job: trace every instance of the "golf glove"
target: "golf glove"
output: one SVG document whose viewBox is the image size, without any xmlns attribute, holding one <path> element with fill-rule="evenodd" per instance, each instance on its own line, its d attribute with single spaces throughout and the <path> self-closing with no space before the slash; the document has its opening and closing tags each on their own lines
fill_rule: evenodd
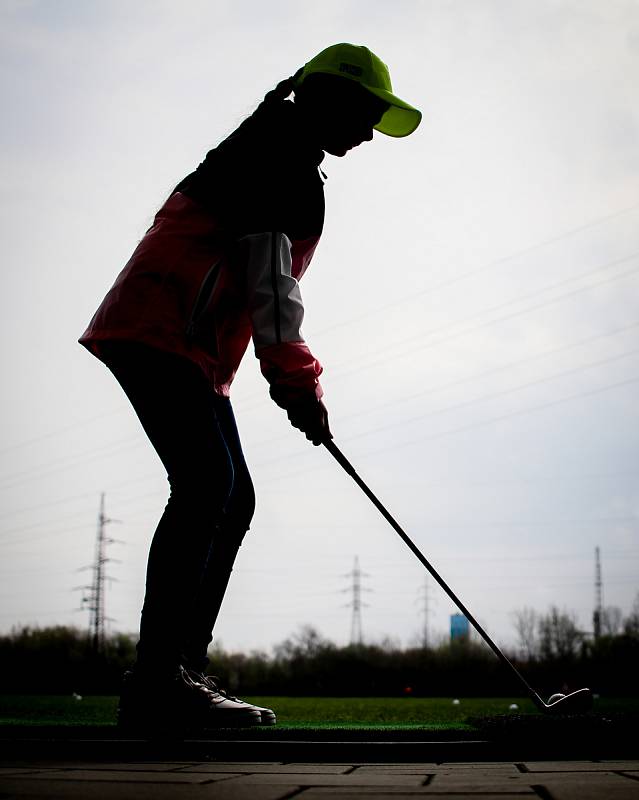
<svg viewBox="0 0 639 800">
<path fill-rule="evenodd" d="M 287 397 L 285 403 L 281 393 L 277 391 L 276 387 L 271 386 L 271 397 L 275 402 L 286 410 L 288 418 L 292 425 L 302 431 L 308 440 L 317 446 L 333 437 L 330 431 L 328 419 L 328 412 L 323 402 L 313 394 L 300 396 L 293 400 Z"/>
</svg>

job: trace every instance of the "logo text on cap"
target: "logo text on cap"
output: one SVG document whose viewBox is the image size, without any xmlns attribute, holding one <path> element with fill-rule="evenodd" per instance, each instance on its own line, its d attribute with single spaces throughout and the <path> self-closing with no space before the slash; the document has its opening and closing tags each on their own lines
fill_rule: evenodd
<svg viewBox="0 0 639 800">
<path fill-rule="evenodd" d="M 341 62 L 339 66 L 339 71 L 347 73 L 354 76 L 359 77 L 363 74 L 362 68 L 356 65 L 350 64 L 345 62 Z"/>
</svg>

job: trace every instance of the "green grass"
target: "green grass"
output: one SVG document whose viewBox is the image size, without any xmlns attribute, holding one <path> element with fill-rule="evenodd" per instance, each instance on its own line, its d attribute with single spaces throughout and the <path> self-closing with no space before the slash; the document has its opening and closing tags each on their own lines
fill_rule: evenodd
<svg viewBox="0 0 639 800">
<path fill-rule="evenodd" d="M 459 705 L 454 705 L 451 698 L 335 698 L 251 697 L 246 700 L 273 708 L 278 715 L 278 729 L 355 729 L 450 730 L 472 730 L 466 719 L 511 714 L 519 715 L 536 713 L 531 700 L 518 698 L 461 698 Z M 70 696 L 26 696 L 0 695 L 0 725 L 9 726 L 114 726 L 117 696 L 88 696 L 79 701 Z M 601 699 L 596 702 L 595 711 L 603 713 L 639 712 L 639 699 Z M 516 712 L 508 711 L 512 701 L 520 707 Z"/>
<path fill-rule="evenodd" d="M 301 729 L 319 728 L 326 729 L 396 728 L 409 729 L 470 729 L 464 720 L 470 716 L 501 714 L 508 713 L 509 699 L 462 698 L 459 705 L 454 705 L 451 698 L 324 698 L 254 697 L 245 699 L 274 709 L 278 716 L 278 727 Z M 23 726 L 46 725 L 98 725 L 110 726 L 115 724 L 117 697 L 90 696 L 77 700 L 70 696 L 16 696 L 0 695 L 0 725 Z M 533 712 L 534 708 L 529 701 L 518 699 L 519 713 Z"/>
<path fill-rule="evenodd" d="M 465 723 L 466 717 L 486 714 L 507 713 L 510 701 L 505 699 L 474 698 L 460 700 L 460 705 L 453 705 L 452 698 L 288 698 L 266 697 L 253 700 L 273 708 L 278 712 L 278 723 L 289 728 L 377 728 L 430 729 L 471 728 Z M 521 710 L 534 711 L 532 704 L 525 700 L 518 700 Z"/>
<path fill-rule="evenodd" d="M 114 725 L 118 698 L 109 696 L 88 696 L 76 701 L 72 696 L 0 695 L 0 725 L 21 725 L 25 726 L 40 725 Z"/>
</svg>

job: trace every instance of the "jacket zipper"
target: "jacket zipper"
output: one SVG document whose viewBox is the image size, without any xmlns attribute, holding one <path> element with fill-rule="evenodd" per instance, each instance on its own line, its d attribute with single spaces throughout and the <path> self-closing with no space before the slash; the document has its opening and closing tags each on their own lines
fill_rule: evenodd
<svg viewBox="0 0 639 800">
<path fill-rule="evenodd" d="M 219 274 L 221 262 L 216 262 L 209 270 L 201 283 L 186 329 L 186 333 L 187 339 L 191 340 L 195 335 L 195 328 L 198 318 L 206 307 L 212 296 Z"/>
<path fill-rule="evenodd" d="M 271 280 L 274 303 L 274 321 L 276 340 L 277 345 L 281 344 L 281 333 L 280 302 L 277 278 L 277 245 L 276 232 L 271 232 Z"/>
</svg>

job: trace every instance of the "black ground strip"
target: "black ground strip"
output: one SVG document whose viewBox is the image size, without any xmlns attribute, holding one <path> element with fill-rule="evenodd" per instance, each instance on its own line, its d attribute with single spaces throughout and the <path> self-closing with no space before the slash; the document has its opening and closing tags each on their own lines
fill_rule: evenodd
<svg viewBox="0 0 639 800">
<path fill-rule="evenodd" d="M 204 736 L 148 739 L 140 735 L 125 735 L 115 727 L 65 726 L 0 726 L 0 758 L 66 758 L 94 760 L 218 760 L 241 761 L 254 760 L 374 763 L 389 761 L 420 762 L 507 760 L 517 764 L 520 772 L 526 771 L 523 762 L 530 760 L 590 760 L 639 758 L 639 741 L 636 736 L 639 720 L 637 713 L 606 715 L 592 713 L 578 716 L 510 715 L 472 719 L 475 730 L 423 730 L 353 729 L 338 730 L 269 728 L 221 729 Z"/>
</svg>

